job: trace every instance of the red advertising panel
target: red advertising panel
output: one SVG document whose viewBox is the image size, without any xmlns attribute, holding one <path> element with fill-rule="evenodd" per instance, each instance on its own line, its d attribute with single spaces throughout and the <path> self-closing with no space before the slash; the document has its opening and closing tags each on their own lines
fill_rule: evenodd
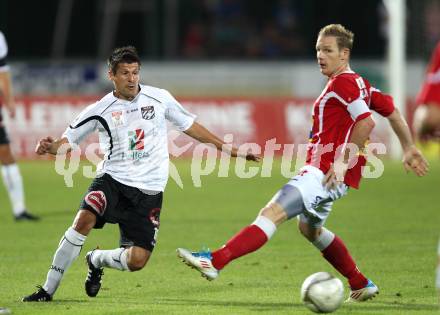
<svg viewBox="0 0 440 315">
<path fill-rule="evenodd" d="M 284 98 L 183 98 L 179 100 L 186 109 L 198 116 L 197 120 L 220 137 L 227 135 L 232 138 L 232 142 L 237 145 L 245 143 L 257 143 L 263 150 L 267 142 L 282 145 L 274 154 L 282 153 L 283 144 L 292 144 L 307 143 L 311 124 L 311 109 L 314 99 Z M 15 120 L 9 120 L 5 112 L 5 123 L 8 129 L 14 150 L 18 156 L 26 158 L 37 158 L 33 152 L 38 139 L 48 135 L 59 137 L 80 111 L 88 105 L 99 99 L 99 96 L 93 97 L 67 97 L 26 97 L 17 99 L 17 112 Z M 387 144 L 389 143 L 387 122 L 383 119 L 378 118 L 373 140 Z M 179 145 L 188 141 L 184 135 L 173 140 Z M 88 142 L 95 142 L 98 137 L 94 136 Z"/>
</svg>

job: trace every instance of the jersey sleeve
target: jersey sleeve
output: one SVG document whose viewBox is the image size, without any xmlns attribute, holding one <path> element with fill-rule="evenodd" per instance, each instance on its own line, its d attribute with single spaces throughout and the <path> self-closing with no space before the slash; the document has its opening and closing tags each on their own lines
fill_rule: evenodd
<svg viewBox="0 0 440 315">
<path fill-rule="evenodd" d="M 336 80 L 333 84 L 333 91 L 336 95 L 340 102 L 345 106 L 351 117 L 354 121 L 358 121 L 363 119 L 371 115 L 371 113 L 367 104 L 364 99 L 367 87 L 361 77 L 356 79 L 348 78 L 341 78 Z"/>
<path fill-rule="evenodd" d="M 68 142 L 71 144 L 78 144 L 86 137 L 90 134 L 97 129 L 99 120 L 103 119 L 102 117 L 96 114 L 96 107 L 94 103 L 84 109 L 73 121 L 67 128 L 63 134 L 63 137 L 67 138 Z"/>
<path fill-rule="evenodd" d="M 196 116 L 185 109 L 183 107 L 168 91 L 164 90 L 163 91 L 166 97 L 166 105 L 165 118 L 169 121 L 173 123 L 180 131 L 184 131 L 191 127 L 195 120 Z"/>
<path fill-rule="evenodd" d="M 433 52 L 431 57 L 429 65 L 427 68 L 427 78 L 428 83 L 432 83 L 430 82 L 429 81 L 429 74 L 431 74 L 437 72 L 440 67 L 440 42 L 439 42 Z"/>
<path fill-rule="evenodd" d="M 9 68 L 6 62 L 7 52 L 8 54 L 8 48 L 5 37 L 4 36 L 2 32 L 0 32 L 0 72 L 4 72 L 9 70 Z"/>
<path fill-rule="evenodd" d="M 393 98 L 389 95 L 383 93 L 379 90 L 373 87 L 372 86 L 370 90 L 371 92 L 370 105 L 370 109 L 373 110 L 378 113 L 383 117 L 387 117 L 393 113 L 395 108 L 394 105 Z"/>
<path fill-rule="evenodd" d="M 440 41 L 436 47 L 432 54 L 429 65 L 426 70 L 425 78 L 418 94 L 416 98 L 416 104 L 420 105 L 427 104 L 432 102 L 436 103 L 440 103 L 440 48 Z"/>
<path fill-rule="evenodd" d="M 366 102 L 362 99 L 360 98 L 352 102 L 347 105 L 347 109 L 350 114 L 351 118 L 355 121 L 358 121 L 363 119 L 371 115 L 371 113 Z"/>
</svg>

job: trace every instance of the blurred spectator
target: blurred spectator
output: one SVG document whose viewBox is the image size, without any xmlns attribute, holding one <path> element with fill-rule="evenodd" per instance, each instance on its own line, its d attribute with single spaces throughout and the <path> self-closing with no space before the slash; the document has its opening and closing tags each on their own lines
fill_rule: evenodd
<svg viewBox="0 0 440 315">
<path fill-rule="evenodd" d="M 280 42 L 282 55 L 286 57 L 290 57 L 298 54 L 302 54 L 306 52 L 301 24 L 300 16 L 304 16 L 303 15 L 298 6 L 298 1 L 280 0 L 274 10 L 274 16 L 276 20 L 277 26 L 280 32 Z"/>
<path fill-rule="evenodd" d="M 188 27 L 183 39 L 183 56 L 192 59 L 197 58 L 201 58 L 206 56 L 207 41 L 207 37 L 206 30 L 202 22 L 197 21 L 190 24 Z"/>
<path fill-rule="evenodd" d="M 425 33 L 427 44 L 427 48 L 430 52 L 434 49 L 437 43 L 440 39 L 440 2 L 438 0 L 434 1 L 431 1 L 426 5 L 425 10 Z"/>
<path fill-rule="evenodd" d="M 183 9 L 184 23 L 183 28 L 181 53 L 183 57 L 192 58 L 215 57 L 226 58 L 247 58 L 255 59 L 259 58 L 272 59 L 283 57 L 290 57 L 304 53 L 306 49 L 303 34 L 300 29 L 299 21 L 300 13 L 297 7 L 297 2 L 292 0 L 264 1 L 238 0 L 191 0 Z"/>
</svg>

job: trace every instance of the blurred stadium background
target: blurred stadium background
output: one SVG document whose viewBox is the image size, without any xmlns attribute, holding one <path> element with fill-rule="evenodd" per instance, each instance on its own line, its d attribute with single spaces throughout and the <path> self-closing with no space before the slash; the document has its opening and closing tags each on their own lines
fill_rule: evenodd
<svg viewBox="0 0 440 315">
<path fill-rule="evenodd" d="M 342 23 L 356 33 L 352 62 L 353 68 L 367 78 L 377 87 L 391 93 L 390 74 L 397 73 L 388 62 L 389 39 L 398 35 L 390 35 L 390 13 L 385 2 L 401 4 L 405 10 L 404 33 L 406 40 L 403 64 L 406 74 L 401 88 L 405 96 L 394 95 L 411 120 L 414 97 L 419 89 L 429 54 L 440 36 L 440 1 L 398 0 L 369 0 L 359 5 L 356 1 L 344 0 L 327 1 L 317 0 L 103 0 L 48 0 L 43 2 L 1 0 L 0 5 L 0 29 L 5 33 L 9 46 L 9 56 L 18 102 L 18 112 L 16 121 L 7 121 L 13 134 L 15 151 L 22 157 L 34 157 L 32 153 L 36 140 L 44 134 L 60 134 L 76 113 L 84 106 L 108 92 L 111 87 L 106 75 L 105 59 L 114 47 L 131 44 L 137 47 L 143 59 L 142 74 L 143 82 L 168 89 L 191 110 L 195 112 L 208 127 L 221 134 L 233 132 L 236 142 L 255 142 L 261 144 L 276 136 L 278 143 L 296 143 L 306 141 L 309 127 L 310 105 L 325 83 L 316 66 L 314 47 L 317 33 L 321 27 L 329 23 Z M 381 142 L 390 143 L 388 132 L 381 123 L 376 130 L 376 135 Z"/>
<path fill-rule="evenodd" d="M 325 82 L 316 65 L 314 47 L 318 30 L 328 23 L 342 23 L 356 33 L 352 66 L 381 90 L 395 93 L 410 120 L 414 106 L 414 98 L 421 84 L 430 53 L 440 36 L 440 0 L 270 0 L 0 0 L 0 26 L 9 44 L 9 57 L 18 106 L 16 120 L 4 115 L 23 174 L 27 205 L 32 212 L 43 217 L 40 223 L 14 223 L 5 189 L 0 184 L 0 306 L 8 307 L 16 314 L 43 315 L 82 314 L 306 314 L 299 298 L 299 288 L 306 276 L 320 270 L 335 272 L 295 230 L 295 220 L 289 221 L 263 249 L 236 262 L 213 283 L 206 283 L 175 259 L 175 248 L 183 246 L 196 249 L 203 244 L 215 248 L 253 219 L 257 211 L 286 180 L 280 173 L 282 159 L 275 159 L 270 175 L 243 179 L 230 172 L 228 178 L 221 178 L 216 171 L 203 178 L 203 188 L 195 187 L 188 159 L 174 160 L 185 187 L 181 189 L 171 179 L 167 188 L 158 246 L 148 267 L 140 273 L 106 272 L 102 293 L 95 299 L 88 299 L 82 290 L 86 269 L 81 257 L 69 269 L 53 303 L 36 305 L 20 302 L 20 298 L 43 281 L 59 238 L 71 222 L 80 200 L 91 180 L 83 176 L 82 167 L 74 176 L 74 187 L 66 187 L 63 177 L 55 172 L 53 161 L 28 161 L 37 158 L 33 152 L 37 139 L 48 134 L 59 136 L 80 110 L 110 90 L 105 59 L 114 47 L 129 44 L 137 47 L 143 59 L 141 73 L 144 83 L 166 88 L 191 111 L 198 114 L 201 122 L 220 135 L 233 132 L 235 143 L 254 142 L 261 144 L 276 136 L 277 143 L 304 143 L 309 135 L 311 104 L 320 93 Z M 346 241 L 359 265 L 382 289 L 377 300 L 360 305 L 344 305 L 337 314 L 438 314 L 438 296 L 434 285 L 439 219 L 437 201 L 440 165 L 437 153 L 429 175 L 421 179 L 405 174 L 399 161 L 386 161 L 384 177 L 364 181 L 362 189 L 339 201 L 326 225 Z M 83 254 L 97 246 L 112 248 L 118 244 L 118 226 L 108 225 L 104 230 L 92 232 L 83 248 Z M 387 122 L 378 119 L 374 137 L 387 144 L 391 143 Z M 402 5 L 400 31 L 391 31 L 394 13 L 388 10 Z M 397 59 L 392 57 L 390 46 L 397 47 Z M 406 40 L 391 45 L 397 37 Z M 396 93 L 391 83 L 400 83 Z"/>
</svg>

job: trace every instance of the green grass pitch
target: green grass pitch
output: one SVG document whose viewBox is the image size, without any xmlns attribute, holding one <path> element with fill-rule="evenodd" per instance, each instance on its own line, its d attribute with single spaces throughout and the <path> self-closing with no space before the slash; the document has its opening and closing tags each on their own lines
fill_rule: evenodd
<svg viewBox="0 0 440 315">
<path fill-rule="evenodd" d="M 309 274 L 319 271 L 329 271 L 336 274 L 316 249 L 300 236 L 294 219 L 282 225 L 271 241 L 259 251 L 231 263 L 215 282 L 208 282 L 179 261 L 174 250 L 178 247 L 197 249 L 204 245 L 214 249 L 220 246 L 231 236 L 254 219 L 258 211 L 286 180 L 280 175 L 278 161 L 274 166 L 271 178 L 240 179 L 236 177 L 220 178 L 215 174 L 202 178 L 202 188 L 193 187 L 188 161 L 178 161 L 177 165 L 184 184 L 183 190 L 170 180 L 165 195 L 158 244 L 150 261 L 143 271 L 131 273 L 106 269 L 101 290 L 97 298 L 87 298 L 83 288 L 86 271 L 84 253 L 98 245 L 104 249 L 118 247 L 118 226 L 108 225 L 102 230 L 92 231 L 79 257 L 66 273 L 52 303 L 21 303 L 21 297 L 34 291 L 35 285 L 43 283 L 54 252 L 61 236 L 72 221 L 81 198 L 91 180 L 75 174 L 73 188 L 67 188 L 62 177 L 55 173 L 53 162 L 20 162 L 26 188 L 27 203 L 31 211 L 42 216 L 40 223 L 13 222 L 4 187 L 0 187 L 0 306 L 11 308 L 14 314 L 88 314 L 309 314 L 300 301 L 299 290 L 302 282 Z M 400 164 L 387 162 L 382 178 L 365 180 L 359 191 L 351 190 L 348 196 L 337 202 L 326 226 L 344 239 L 362 271 L 380 286 L 380 295 L 372 301 L 358 304 L 343 305 L 336 314 L 439 314 L 438 298 L 434 285 L 437 241 L 440 235 L 439 205 L 440 191 L 440 163 L 432 161 L 430 174 L 423 179 L 405 173 Z"/>
</svg>

